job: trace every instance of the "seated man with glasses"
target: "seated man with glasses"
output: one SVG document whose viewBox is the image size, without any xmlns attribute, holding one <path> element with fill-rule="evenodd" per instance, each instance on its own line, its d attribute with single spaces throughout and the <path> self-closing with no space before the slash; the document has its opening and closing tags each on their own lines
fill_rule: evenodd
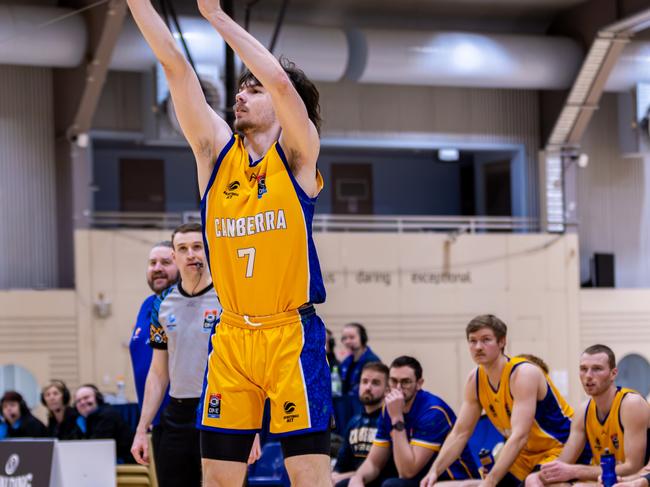
<svg viewBox="0 0 650 487">
<path fill-rule="evenodd" d="M 389 377 L 390 392 L 386 397 L 376 436 L 367 458 L 348 483 L 349 487 L 359 487 L 369 484 L 377 477 L 392 455 L 399 477 L 386 480 L 382 483 L 382 487 L 417 487 L 433 462 L 443 442 L 455 423 L 456 418 L 454 412 L 442 399 L 423 389 L 422 367 L 414 357 L 402 356 L 395 359 L 390 366 Z M 457 460 L 452 463 L 443 475 L 446 480 L 459 480 L 479 478 L 477 468 L 469 451 L 466 447 Z"/>
</svg>

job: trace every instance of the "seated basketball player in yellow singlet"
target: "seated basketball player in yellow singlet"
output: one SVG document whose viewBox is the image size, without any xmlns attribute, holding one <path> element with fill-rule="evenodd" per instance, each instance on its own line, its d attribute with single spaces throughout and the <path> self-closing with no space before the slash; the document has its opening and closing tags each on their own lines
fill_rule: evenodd
<svg viewBox="0 0 650 487">
<path fill-rule="evenodd" d="M 609 347 L 599 344 L 588 347 L 583 353 L 580 360 L 580 378 L 585 391 L 590 397 L 582 406 L 574 418 L 569 439 L 558 459 L 542 466 L 539 473 L 531 474 L 526 481 L 527 487 L 540 487 L 544 485 L 564 483 L 571 481 L 596 482 L 601 472 L 600 457 L 607 450 L 616 457 L 616 473 L 620 476 L 626 476 L 637 472 L 648 460 L 648 423 L 650 419 L 650 407 L 645 399 L 639 394 L 631 389 L 616 387 L 615 380 L 617 373 L 615 355 Z M 587 443 L 592 451 L 592 464 L 587 466 L 574 463 Z"/>
<path fill-rule="evenodd" d="M 492 315 L 481 315 L 473 319 L 466 327 L 466 332 L 470 353 L 477 366 L 470 374 L 466 383 L 464 399 L 455 426 L 447 437 L 429 473 L 421 482 L 421 487 L 432 487 L 445 470 L 458 456 L 469 439 L 483 409 L 492 423 L 504 436 L 506 441 L 490 472 L 481 480 L 468 480 L 462 482 L 464 486 L 499 487 L 518 486 L 538 466 L 556 459 L 569 435 L 573 410 L 559 393 L 548 376 L 540 366 L 523 357 L 509 357 L 505 355 L 507 327 L 500 319 Z"/>
<path fill-rule="evenodd" d="M 255 435 L 261 426 L 264 400 L 269 399 L 271 406 L 270 433 L 280 438 L 292 486 L 330 486 L 329 425 L 332 410 L 329 368 L 325 356 L 325 329 L 312 304 L 325 301 L 325 292 L 311 231 L 314 204 L 323 184 L 316 165 L 320 147 L 318 93 L 314 85 L 290 62 L 279 63 L 262 45 L 224 13 L 218 0 L 197 0 L 199 10 L 250 70 L 242 76 L 235 106 L 235 133 L 207 104 L 196 75 L 180 51 L 173 37 L 148 0 L 128 0 L 128 5 L 142 33 L 163 66 L 180 124 L 195 156 L 201 195 L 206 250 L 215 288 L 223 306 L 221 321 L 213 330 L 203 393 L 199 408 L 204 486 L 241 486 L 246 472 L 246 463 Z"/>
</svg>

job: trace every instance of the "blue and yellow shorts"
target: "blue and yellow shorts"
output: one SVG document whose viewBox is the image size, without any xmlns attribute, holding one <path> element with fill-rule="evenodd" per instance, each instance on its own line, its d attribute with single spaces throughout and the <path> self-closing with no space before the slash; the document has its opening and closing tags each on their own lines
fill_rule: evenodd
<svg viewBox="0 0 650 487">
<path fill-rule="evenodd" d="M 316 314 L 313 305 L 305 308 L 265 317 L 245 317 L 224 310 L 211 337 L 207 369 L 202 396 L 198 411 L 198 428 L 209 431 L 240 434 L 260 431 L 265 399 L 269 397 L 271 415 L 270 434 L 284 436 L 322 431 L 329 429 L 332 408 L 330 372 L 325 353 L 325 326 Z"/>
</svg>

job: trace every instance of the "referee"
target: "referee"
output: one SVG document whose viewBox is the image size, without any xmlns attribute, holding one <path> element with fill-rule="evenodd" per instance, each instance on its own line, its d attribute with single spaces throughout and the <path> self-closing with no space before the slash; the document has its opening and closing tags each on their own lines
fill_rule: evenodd
<svg viewBox="0 0 650 487">
<path fill-rule="evenodd" d="M 153 357 L 146 382 L 141 416 L 131 450 L 134 457 L 138 463 L 147 464 L 149 460 L 147 432 L 169 386 L 170 399 L 161 416 L 159 450 L 156 454 L 156 466 L 160 487 L 199 487 L 201 483 L 201 462 L 199 433 L 195 426 L 196 420 L 196 410 L 202 390 L 207 358 L 209 338 L 221 312 L 221 306 L 212 285 L 210 274 L 207 270 L 202 235 L 202 226 L 196 223 L 177 226 L 172 235 L 173 258 L 179 270 L 180 278 L 179 283 L 164 291 L 156 298 L 151 315 L 150 344 L 153 349 Z"/>
</svg>

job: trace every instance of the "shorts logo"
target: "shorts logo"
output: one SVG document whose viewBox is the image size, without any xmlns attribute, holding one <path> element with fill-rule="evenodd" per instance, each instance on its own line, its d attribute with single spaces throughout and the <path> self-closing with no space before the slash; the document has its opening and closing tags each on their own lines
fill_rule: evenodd
<svg viewBox="0 0 650 487">
<path fill-rule="evenodd" d="M 213 419 L 219 419 L 221 410 L 221 394 L 217 393 L 212 393 L 209 397 L 208 409 L 207 413 L 207 417 Z"/>
<path fill-rule="evenodd" d="M 292 423 L 295 419 L 299 417 L 299 414 L 292 414 L 296 410 L 296 406 L 294 402 L 286 401 L 283 406 L 284 410 L 286 414 L 283 419 L 288 423 Z"/>
<path fill-rule="evenodd" d="M 236 180 L 231 182 L 227 185 L 226 189 L 223 193 L 226 197 L 226 199 L 230 199 L 235 196 L 239 196 L 239 193 L 237 191 L 240 186 L 240 182 Z"/>
</svg>

